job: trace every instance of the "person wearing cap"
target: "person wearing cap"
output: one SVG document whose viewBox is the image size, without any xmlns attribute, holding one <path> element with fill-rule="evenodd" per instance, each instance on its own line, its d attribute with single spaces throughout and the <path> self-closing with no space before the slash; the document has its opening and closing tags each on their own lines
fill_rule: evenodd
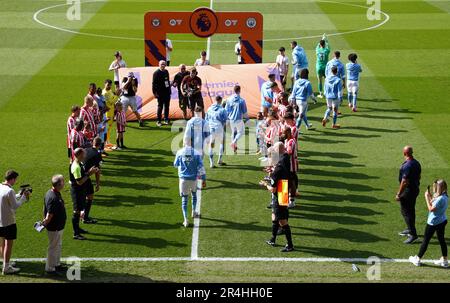
<svg viewBox="0 0 450 303">
<path fill-rule="evenodd" d="M 130 107 L 135 115 L 138 121 L 140 127 L 145 126 L 138 111 L 137 104 L 136 95 L 138 88 L 139 83 L 137 78 L 135 77 L 133 72 L 129 72 L 127 76 L 123 78 L 122 83 L 122 94 L 120 98 L 120 102 L 122 103 L 123 107 L 123 111 L 127 111 L 128 107 Z"/>
<path fill-rule="evenodd" d="M 170 78 L 169 73 L 166 68 L 166 61 L 162 60 L 159 63 L 159 68 L 153 73 L 152 86 L 152 90 L 153 94 L 157 100 L 158 104 L 157 111 L 157 126 L 161 128 L 162 114 L 164 108 L 164 124 L 167 125 L 169 124 L 169 116 L 171 93 L 171 89 Z"/>
<path fill-rule="evenodd" d="M 235 50 L 234 50 L 236 57 L 237 55 L 237 60 L 238 64 L 244 64 L 243 59 L 242 61 L 241 50 L 242 39 L 240 35 L 238 38 L 239 41 L 235 44 Z"/>
<path fill-rule="evenodd" d="M 207 59 L 207 55 L 206 51 L 203 50 L 201 53 L 201 57 L 196 60 L 194 64 L 194 66 L 201 66 L 210 65 L 210 61 Z"/>
<path fill-rule="evenodd" d="M 121 68 L 125 68 L 127 67 L 126 63 L 123 59 L 122 55 L 120 51 L 116 51 L 114 55 L 115 56 L 115 60 L 110 64 L 109 71 L 114 71 L 114 83 L 116 87 L 119 87 L 120 82 L 119 73 L 119 69 Z"/>
</svg>

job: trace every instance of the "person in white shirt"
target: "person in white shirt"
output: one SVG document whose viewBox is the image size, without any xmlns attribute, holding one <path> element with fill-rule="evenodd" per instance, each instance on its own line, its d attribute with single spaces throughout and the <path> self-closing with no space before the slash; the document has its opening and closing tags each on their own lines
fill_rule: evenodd
<svg viewBox="0 0 450 303">
<path fill-rule="evenodd" d="M 235 54 L 237 57 L 238 64 L 244 64 L 243 60 L 242 62 L 241 51 L 241 47 L 242 39 L 240 35 L 238 38 L 239 41 L 235 44 Z"/>
<path fill-rule="evenodd" d="M 283 91 L 285 90 L 286 86 L 286 82 L 288 74 L 289 66 L 289 60 L 287 56 L 285 54 L 285 48 L 280 46 L 279 50 L 279 54 L 276 59 L 276 63 L 279 73 L 281 82 L 283 87 Z"/>
<path fill-rule="evenodd" d="M 202 51 L 201 54 L 201 58 L 197 59 L 194 64 L 194 66 L 199 66 L 210 65 L 210 63 L 208 59 L 207 58 L 206 59 L 207 55 L 206 51 Z"/>
<path fill-rule="evenodd" d="M 171 54 L 172 50 L 173 52 L 173 47 L 172 43 L 170 39 L 166 39 L 166 66 L 170 66 Z"/>
<path fill-rule="evenodd" d="M 2 274 L 13 274 L 18 273 L 21 269 L 13 267 L 14 266 L 10 262 L 10 258 L 12 253 L 12 249 L 14 241 L 17 237 L 17 229 L 15 215 L 16 210 L 24 203 L 30 199 L 31 189 L 23 188 L 17 196 L 12 187 L 15 185 L 19 174 L 12 170 L 8 170 L 5 175 L 5 179 L 4 183 L 0 184 L 0 251 L 3 261 L 3 265 Z"/>
<path fill-rule="evenodd" d="M 123 59 L 122 54 L 120 51 L 116 51 L 114 55 L 115 57 L 115 59 L 111 64 L 109 68 L 109 71 L 114 71 L 114 83 L 116 88 L 118 88 L 120 84 L 119 73 L 119 69 L 127 67 L 126 63 Z"/>
</svg>

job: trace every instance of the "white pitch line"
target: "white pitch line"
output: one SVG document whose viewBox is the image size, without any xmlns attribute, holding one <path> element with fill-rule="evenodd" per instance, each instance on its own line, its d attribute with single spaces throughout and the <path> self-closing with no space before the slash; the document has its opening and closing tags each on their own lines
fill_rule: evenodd
<svg viewBox="0 0 450 303">
<path fill-rule="evenodd" d="M 200 221 L 200 217 L 196 217 L 198 218 L 194 218 L 193 227 L 192 237 L 191 250 L 191 260 L 197 260 L 198 258 L 199 235 Z M 196 211 L 200 214 L 202 197 L 202 181 L 198 179 L 197 184 L 197 203 L 196 207 L 197 207 Z"/>
<path fill-rule="evenodd" d="M 143 41 L 143 38 L 119 36 L 106 35 L 91 33 L 82 32 L 56 26 L 43 22 L 38 18 L 39 14 L 48 10 L 54 8 L 70 5 L 70 3 L 64 3 L 43 8 L 35 12 L 32 19 L 43 26 L 64 32 L 87 36 L 113 39 L 132 40 Z M 373 30 L 387 23 L 390 19 L 389 15 L 381 10 L 374 9 L 374 11 L 384 15 L 385 19 L 381 22 L 373 26 L 360 29 L 333 33 L 328 33 L 327 36 L 337 36 L 350 34 Z M 322 34 L 317 35 L 298 37 L 268 39 L 264 39 L 265 42 L 276 41 L 284 41 L 301 40 L 321 38 Z M 332 1 L 321 0 L 316 2 L 330 3 L 349 6 L 363 8 L 370 8 L 366 6 L 355 4 Z M 204 41 L 194 40 L 172 40 L 173 42 L 182 43 L 204 43 Z M 95 3 L 106 2 L 106 0 L 86 0 L 81 3 Z M 214 43 L 234 43 L 237 41 L 231 40 L 226 40 L 222 41 L 217 41 Z"/>
<path fill-rule="evenodd" d="M 211 37 L 208 37 L 207 40 L 207 60 L 210 60 L 210 56 L 211 42 Z M 210 5 L 209 7 L 212 11 L 213 9 L 213 0 L 210 0 Z"/>
<path fill-rule="evenodd" d="M 368 259 L 366 258 L 303 258 L 259 257 L 200 257 L 194 258 L 190 257 L 109 257 L 111 258 L 103 257 L 93 257 L 81 258 L 72 257 L 68 258 L 62 258 L 61 261 L 68 261 L 73 260 L 97 262 L 175 262 L 185 261 L 194 262 L 291 262 L 314 263 L 338 262 L 349 263 L 351 262 L 356 263 L 367 263 Z M 379 258 L 380 263 L 408 263 L 409 259 L 401 259 Z M 16 258 L 12 261 L 21 262 L 43 262 L 47 260 L 44 258 Z M 421 260 L 422 263 L 432 263 L 435 261 L 428 259 L 426 260 Z"/>
</svg>

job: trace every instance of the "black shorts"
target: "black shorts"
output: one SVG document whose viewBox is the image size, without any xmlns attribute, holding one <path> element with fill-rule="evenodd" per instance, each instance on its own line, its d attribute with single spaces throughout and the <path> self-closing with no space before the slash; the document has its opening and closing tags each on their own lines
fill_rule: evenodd
<svg viewBox="0 0 450 303">
<path fill-rule="evenodd" d="M 282 220 L 288 220 L 289 216 L 289 212 L 288 207 L 276 205 L 278 206 L 273 206 L 272 211 L 275 216 L 275 220 L 277 221 Z"/>
<path fill-rule="evenodd" d="M 13 240 L 17 239 L 17 225 L 15 224 L 13 224 L 8 226 L 2 227 L 0 227 L 0 238 L 3 238 L 7 240 Z"/>
<path fill-rule="evenodd" d="M 71 189 L 71 196 L 73 204 L 73 211 L 76 212 L 80 212 L 84 210 L 86 205 L 86 190 L 84 186 L 80 187 L 76 187 L 72 186 Z"/>
<path fill-rule="evenodd" d="M 90 178 L 87 179 L 89 180 L 87 180 L 85 185 L 86 187 L 86 193 L 87 197 L 89 195 L 93 195 L 95 193 L 93 184 Z"/>
<path fill-rule="evenodd" d="M 194 96 L 191 96 L 189 99 L 188 105 L 190 110 L 194 110 L 196 106 L 199 106 L 203 108 L 204 110 L 204 104 L 203 99 L 201 95 L 202 94 L 198 94 Z"/>
<path fill-rule="evenodd" d="M 72 149 L 70 148 L 68 148 L 68 157 L 71 158 L 72 158 Z"/>
</svg>

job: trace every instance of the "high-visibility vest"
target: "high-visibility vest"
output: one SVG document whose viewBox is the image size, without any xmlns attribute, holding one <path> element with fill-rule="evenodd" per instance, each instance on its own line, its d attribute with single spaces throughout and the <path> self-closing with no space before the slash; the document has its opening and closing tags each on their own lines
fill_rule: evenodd
<svg viewBox="0 0 450 303">
<path fill-rule="evenodd" d="M 281 206 L 288 206 L 289 202 L 289 197 L 288 180 L 284 179 L 278 181 L 277 189 L 278 199 L 278 204 Z"/>
</svg>

